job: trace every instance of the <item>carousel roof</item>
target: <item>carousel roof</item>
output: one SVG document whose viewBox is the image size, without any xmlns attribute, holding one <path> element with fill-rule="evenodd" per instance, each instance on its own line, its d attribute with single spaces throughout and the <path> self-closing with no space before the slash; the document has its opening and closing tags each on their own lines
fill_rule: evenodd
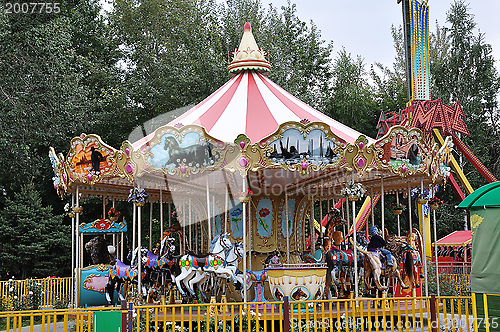
<svg viewBox="0 0 500 332">
<path fill-rule="evenodd" d="M 469 230 L 465 231 L 456 231 L 442 238 L 437 241 L 437 245 L 444 246 L 462 246 L 471 243 L 472 239 L 471 236 L 471 232 L 472 231 Z"/>
<path fill-rule="evenodd" d="M 227 70 L 234 77 L 206 99 L 184 114 L 134 143 L 125 141 L 118 150 L 108 145 L 98 136 L 83 134 L 73 139 L 67 157 L 51 149 L 50 156 L 55 173 L 54 184 L 59 193 L 75 192 L 77 185 L 84 194 L 126 198 L 131 187 L 140 185 L 156 195 L 152 200 L 158 200 L 162 189 L 168 185 L 169 192 L 202 193 L 210 181 L 212 190 L 226 191 L 226 181 L 237 182 L 237 176 L 232 180 L 228 173 L 239 172 L 242 178 L 246 177 L 258 184 L 262 194 L 270 194 L 277 183 L 289 194 L 302 193 L 304 188 L 321 196 L 338 195 L 348 181 L 359 181 L 375 193 L 400 191 L 410 187 L 440 182 L 450 172 L 446 164 L 451 153 L 449 136 L 441 149 L 436 145 L 432 135 L 417 128 L 394 126 L 384 136 L 375 141 L 316 110 L 285 91 L 265 76 L 271 68 L 264 51 L 258 48 L 247 22 L 240 46 L 233 52 L 234 57 Z M 385 178 L 382 190 L 381 178 Z"/>
<path fill-rule="evenodd" d="M 257 142 L 275 132 L 282 123 L 293 121 L 322 122 L 330 126 L 333 133 L 352 145 L 361 134 L 355 130 L 331 118 L 309 106 L 292 95 L 264 76 L 270 69 L 269 63 L 265 60 L 263 51 L 259 50 L 252 34 L 250 24 L 246 22 L 245 31 L 239 49 L 234 52 L 234 58 L 228 68 L 230 74 L 238 73 L 234 77 L 213 94 L 181 116 L 172 121 L 167 125 L 179 127 L 193 124 L 202 126 L 210 136 L 225 142 L 233 142 L 239 134 L 244 134 L 250 139 L 252 144 Z M 140 147 L 150 140 L 154 135 L 153 133 L 132 144 L 136 148 Z M 368 144 L 373 143 L 373 139 L 368 138 Z"/>
</svg>

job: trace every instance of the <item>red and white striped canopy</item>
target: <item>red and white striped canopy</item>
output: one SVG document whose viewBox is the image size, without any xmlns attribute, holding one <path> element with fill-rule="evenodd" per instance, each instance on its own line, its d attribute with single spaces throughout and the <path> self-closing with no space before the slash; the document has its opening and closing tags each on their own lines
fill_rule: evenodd
<svg viewBox="0 0 500 332">
<path fill-rule="evenodd" d="M 181 116 L 172 121 L 167 125 L 175 126 L 195 124 L 204 127 L 207 133 L 217 139 L 229 143 L 234 142 L 238 135 L 245 134 L 253 144 L 270 135 L 278 129 L 279 125 L 289 121 L 298 122 L 306 118 L 309 122 L 322 122 L 330 126 L 331 130 L 340 138 L 351 144 L 362 134 L 332 119 L 299 100 L 281 88 L 263 75 L 269 71 L 271 66 L 264 57 L 265 51 L 259 50 L 252 33 L 251 26 L 247 21 L 244 27 L 244 33 L 239 47 L 234 53 L 234 59 L 228 67 L 229 72 L 236 75 L 218 90 L 199 104 Z M 134 149 L 144 145 L 154 134 L 154 132 L 133 144 Z M 374 139 L 368 138 L 370 144 Z"/>
<path fill-rule="evenodd" d="M 354 143 L 361 134 L 349 127 L 332 119 L 299 100 L 287 92 L 263 75 L 254 71 L 243 71 L 234 77 L 213 94 L 181 116 L 167 124 L 171 126 L 179 124 L 185 125 L 196 124 L 204 127 L 208 134 L 217 139 L 226 142 L 233 142 L 239 134 L 244 134 L 254 143 L 271 134 L 277 130 L 279 125 L 288 121 L 300 121 L 305 118 L 311 122 L 318 121 L 326 123 L 337 136 L 350 143 Z M 149 135 L 139 141 L 134 143 L 134 147 L 140 147 L 154 135 Z"/>
</svg>

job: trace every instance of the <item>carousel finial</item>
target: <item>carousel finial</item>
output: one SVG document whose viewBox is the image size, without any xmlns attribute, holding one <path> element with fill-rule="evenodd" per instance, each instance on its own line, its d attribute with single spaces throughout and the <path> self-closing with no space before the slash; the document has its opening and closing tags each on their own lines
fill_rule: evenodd
<svg viewBox="0 0 500 332">
<path fill-rule="evenodd" d="M 233 52 L 233 59 L 228 68 L 229 73 L 235 75 L 237 72 L 245 70 L 255 70 L 267 74 L 270 70 L 271 66 L 265 58 L 265 52 L 261 49 L 259 49 L 252 33 L 251 23 L 246 22 L 244 26 L 244 32 L 238 49 Z"/>
</svg>

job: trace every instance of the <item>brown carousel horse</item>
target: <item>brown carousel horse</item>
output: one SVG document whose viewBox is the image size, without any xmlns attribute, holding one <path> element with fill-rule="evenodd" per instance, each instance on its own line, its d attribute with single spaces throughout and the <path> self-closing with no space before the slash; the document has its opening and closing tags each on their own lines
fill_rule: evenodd
<svg viewBox="0 0 500 332">
<path fill-rule="evenodd" d="M 402 279 L 399 270 L 399 263 L 403 261 L 403 271 L 408 277 L 410 283 L 414 284 L 414 260 L 413 253 L 415 249 L 410 245 L 408 245 L 406 237 L 398 237 L 394 235 L 389 235 L 385 229 L 386 247 L 391 253 L 393 257 L 393 266 L 388 267 L 383 264 L 379 254 L 370 250 L 366 250 L 358 247 L 358 250 L 365 255 L 364 263 L 365 277 L 365 285 L 367 290 L 371 290 L 375 288 L 370 284 L 370 277 L 373 273 L 373 278 L 376 286 L 379 291 L 386 291 L 389 287 L 381 285 L 380 277 L 391 278 L 397 279 L 403 289 L 407 289 L 411 285 L 406 285 Z"/>
<path fill-rule="evenodd" d="M 420 235 L 416 229 L 414 229 L 412 234 L 408 233 L 406 237 L 387 234 L 389 233 L 385 230 L 386 241 L 387 243 L 386 248 L 401 262 L 403 262 L 403 275 L 408 276 L 408 283 L 414 287 L 420 287 L 416 283 L 416 274 L 418 273 L 417 266 L 420 262 L 420 254 L 417 248 Z"/>
</svg>

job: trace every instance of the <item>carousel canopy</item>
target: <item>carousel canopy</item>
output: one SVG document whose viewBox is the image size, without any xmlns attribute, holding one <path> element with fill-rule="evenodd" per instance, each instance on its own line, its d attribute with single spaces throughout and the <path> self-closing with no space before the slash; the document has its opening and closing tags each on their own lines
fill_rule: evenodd
<svg viewBox="0 0 500 332">
<path fill-rule="evenodd" d="M 299 100 L 264 76 L 270 70 L 270 66 L 264 57 L 264 51 L 259 50 L 251 31 L 250 23 L 247 22 L 240 46 L 234 53 L 234 58 L 228 68 L 229 72 L 237 75 L 209 97 L 181 116 L 168 123 L 169 126 L 184 126 L 194 124 L 204 127 L 208 134 L 224 142 L 232 142 L 241 134 L 245 134 L 253 144 L 270 135 L 276 131 L 280 124 L 291 121 L 299 122 L 302 120 L 310 122 L 322 122 L 330 126 L 333 133 L 350 144 L 354 143 L 361 133 L 325 115 Z M 134 148 L 138 148 L 150 140 L 155 135 L 153 133 L 132 144 Z M 368 143 L 371 144 L 374 140 L 368 137 Z"/>
<path fill-rule="evenodd" d="M 417 128 L 394 126 L 381 138 L 374 140 L 312 108 L 281 88 L 265 76 L 272 69 L 262 49 L 259 49 L 247 22 L 239 48 L 233 52 L 234 56 L 227 69 L 234 77 L 209 97 L 184 114 L 134 143 L 126 141 L 117 149 L 106 144 L 99 136 L 82 134 L 72 140 L 69 153 L 65 156 L 50 149 L 50 158 L 55 172 L 54 186 L 61 194 L 75 191 L 78 186 L 81 194 L 126 199 L 132 186 L 140 186 L 147 189 L 152 201 L 162 200 L 162 188 L 168 191 L 166 199 L 170 200 L 173 192 L 191 196 L 203 194 L 207 186 L 214 192 L 226 193 L 227 185 L 238 187 L 245 177 L 252 189 L 259 188 L 261 194 L 266 195 L 286 192 L 291 195 L 338 196 L 349 181 L 361 182 L 375 194 L 405 191 L 410 187 L 440 183 L 450 171 L 447 165 L 451 149 L 451 137 L 447 138 L 441 148 L 436 145 L 432 135 Z"/>
</svg>

